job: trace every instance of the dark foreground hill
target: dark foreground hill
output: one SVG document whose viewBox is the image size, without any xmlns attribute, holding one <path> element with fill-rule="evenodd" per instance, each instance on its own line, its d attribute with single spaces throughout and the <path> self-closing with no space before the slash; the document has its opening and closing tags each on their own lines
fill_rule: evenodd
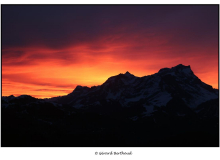
<svg viewBox="0 0 220 160">
<path fill-rule="evenodd" d="M 133 147 L 137 146 L 142 147 L 150 147 L 154 146 L 159 147 L 172 147 L 177 146 L 182 147 L 219 146 L 219 95 L 218 90 L 214 89 L 200 80 L 193 72 L 189 66 L 179 65 L 172 68 L 166 68 L 162 69 L 157 73 L 149 76 L 141 77 L 136 77 L 128 72 L 111 77 L 102 85 L 89 88 L 87 87 L 77 86 L 74 91 L 66 96 L 47 99 L 38 99 L 25 95 L 17 97 L 12 96 L 6 97 L 2 97 L 2 105 L 1 109 L 2 119 L 2 146 L 64 146 L 77 147 L 81 146 L 90 147 Z"/>
</svg>

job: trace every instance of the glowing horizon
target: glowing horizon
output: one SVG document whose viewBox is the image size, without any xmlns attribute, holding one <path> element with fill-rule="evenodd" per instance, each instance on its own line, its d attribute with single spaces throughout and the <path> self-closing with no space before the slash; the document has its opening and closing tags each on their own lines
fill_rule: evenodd
<svg viewBox="0 0 220 160">
<path fill-rule="evenodd" d="M 61 89 L 62 90 L 58 90 L 57 87 L 49 87 L 45 89 L 39 89 L 37 88 L 41 85 L 31 85 L 30 83 L 31 88 L 35 88 L 36 87 L 41 94 L 39 95 L 30 94 L 31 92 L 30 90 L 29 92 L 22 94 L 13 94 L 3 95 L 4 96 L 8 96 L 13 95 L 17 97 L 17 96 L 24 95 L 31 95 L 32 97 L 39 98 L 50 98 L 59 96 L 63 96 L 68 94 L 72 92 L 75 88 L 75 87 L 79 85 L 82 86 L 86 86 L 90 88 L 93 86 L 98 86 L 103 84 L 109 77 L 117 75 L 122 73 L 123 74 L 127 72 L 127 71 L 125 71 L 123 72 L 117 73 L 105 78 L 104 76 L 102 80 L 101 80 L 96 83 L 88 85 L 84 84 L 79 84 L 66 86 L 65 85 L 66 89 L 63 89 L 64 85 Z M 154 72 L 148 74 L 142 75 L 136 75 L 129 71 L 130 73 L 137 77 L 141 77 L 151 75 L 157 73 L 159 70 L 158 71 L 153 73 Z M 57 92 L 59 93 L 53 93 L 50 97 L 48 93 L 52 92 L 50 91 Z M 15 83 L 17 87 L 17 85 L 19 85 L 23 86 L 22 83 Z M 195 74 L 196 76 L 201 77 L 199 76 Z M 214 88 L 216 87 L 211 86 Z M 217 86 L 219 85 L 217 84 L 216 84 Z M 163 68 L 165 68 L 164 66 Z M 218 89 L 217 87 L 216 89 Z M 4 94 L 4 92 L 2 93 Z M 35 93 L 34 91 L 33 93 Z"/>
<path fill-rule="evenodd" d="M 15 96 L 26 94 L 38 98 L 46 98 L 65 95 L 72 92 L 77 85 L 86 86 L 90 87 L 103 84 L 110 77 L 128 71 L 136 76 L 140 77 L 156 73 L 162 68 L 170 68 L 179 64 L 190 65 L 193 72 L 197 76 L 204 82 L 218 89 L 218 6 L 214 5 L 202 6 L 204 5 L 192 6 L 152 6 L 148 5 L 138 6 L 31 6 L 12 6 L 2 5 L 2 96 L 16 95 Z"/>
</svg>

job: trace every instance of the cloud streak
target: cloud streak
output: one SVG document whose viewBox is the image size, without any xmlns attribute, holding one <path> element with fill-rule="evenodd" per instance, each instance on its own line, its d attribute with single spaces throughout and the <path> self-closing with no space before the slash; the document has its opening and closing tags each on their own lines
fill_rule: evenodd
<svg viewBox="0 0 220 160">
<path fill-rule="evenodd" d="M 2 6 L 2 70 L 3 84 L 12 83 L 35 85 L 40 89 L 33 89 L 38 96 L 49 87 L 57 87 L 62 95 L 62 88 L 74 89 L 75 84 L 90 86 L 101 84 L 110 76 L 129 71 L 135 75 L 142 76 L 155 73 L 161 68 L 174 66 L 180 63 L 191 66 L 196 75 L 204 81 L 218 89 L 218 5 L 160 6 L 144 5 L 142 6 Z M 4 93 L 9 94 L 9 88 L 3 85 Z"/>
</svg>

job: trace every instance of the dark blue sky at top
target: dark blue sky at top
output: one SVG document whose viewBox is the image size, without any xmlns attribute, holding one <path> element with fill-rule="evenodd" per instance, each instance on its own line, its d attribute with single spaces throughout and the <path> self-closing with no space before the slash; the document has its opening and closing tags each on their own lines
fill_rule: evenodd
<svg viewBox="0 0 220 160">
<path fill-rule="evenodd" d="M 71 92 L 76 85 L 83 85 L 87 86 L 98 85 L 111 76 L 128 71 L 137 76 L 143 76 L 155 73 L 160 69 L 166 67 L 170 68 L 179 64 L 190 65 L 194 73 L 204 82 L 218 88 L 218 71 L 219 5 L 1 5 L 2 31 L 2 87 L 3 95 L 20 94 L 29 94 L 38 97 L 49 97 L 57 95 L 64 95 Z M 58 90 L 65 90 L 65 92 L 58 92 Z M 49 92 L 44 92 L 46 88 Z"/>
<path fill-rule="evenodd" d="M 69 5 L 41 6 L 37 5 L 33 6 L 22 6 L 2 5 L 2 45 L 3 49 L 13 47 L 42 46 L 50 48 L 63 48 L 80 44 L 94 44 L 94 47 L 100 47 L 96 45 L 103 37 L 110 35 L 115 35 L 122 33 L 128 36 L 125 38 L 133 38 L 128 35 L 140 32 L 140 35 L 146 31 L 156 34 L 176 35 L 170 42 L 174 45 L 182 44 L 186 46 L 191 44 L 202 45 L 209 43 L 209 45 L 216 45 L 218 37 L 218 5 L 202 5 L 198 6 L 190 5 L 182 5 L 178 6 L 174 5 L 170 6 L 164 5 L 160 6 L 144 5 L 131 6 L 133 5 L 120 6 L 109 5 L 105 6 L 101 5 L 97 6 L 93 5 Z"/>
</svg>

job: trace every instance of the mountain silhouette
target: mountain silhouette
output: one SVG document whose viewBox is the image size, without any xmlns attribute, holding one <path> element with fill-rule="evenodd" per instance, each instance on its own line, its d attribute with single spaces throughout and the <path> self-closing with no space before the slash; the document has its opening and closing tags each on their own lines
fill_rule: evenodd
<svg viewBox="0 0 220 160">
<path fill-rule="evenodd" d="M 142 77 L 137 77 L 127 71 L 125 74 L 120 74 L 110 77 L 101 86 L 94 86 L 90 88 L 85 86 L 77 86 L 69 95 L 45 99 L 38 99 L 28 95 L 24 95 L 17 97 L 12 96 L 2 97 L 2 146 L 83 146 L 104 146 L 123 147 L 128 146 L 132 147 L 139 146 L 149 147 L 154 146 L 160 147 L 165 146 L 186 146 L 191 147 L 206 146 L 218 146 L 219 125 L 218 121 L 219 115 L 219 94 L 218 90 L 200 80 L 193 72 L 190 67 L 180 64 L 174 67 L 160 69 L 157 73 Z"/>
<path fill-rule="evenodd" d="M 211 85 L 206 84 L 199 79 L 193 72 L 189 66 L 185 66 L 181 64 L 171 68 L 164 68 L 159 70 L 159 72 L 152 75 L 141 77 L 136 77 L 128 72 L 111 77 L 106 80 L 102 85 L 89 88 L 87 87 L 77 86 L 73 92 L 66 96 L 53 98 L 48 101 L 60 103 L 68 104 L 75 108 L 87 109 L 95 111 L 96 110 L 101 114 L 104 109 L 108 113 L 112 112 L 112 108 L 119 109 L 129 107 L 143 107 L 144 112 L 143 112 L 142 116 L 147 116 L 151 114 L 159 108 L 163 108 L 168 105 L 175 101 L 177 104 L 175 105 L 185 105 L 185 107 L 195 111 L 199 105 L 207 101 L 219 98 L 218 97 L 218 89 L 213 89 Z M 112 102 L 115 105 L 111 105 Z M 178 107 L 175 108 L 178 110 Z"/>
</svg>

